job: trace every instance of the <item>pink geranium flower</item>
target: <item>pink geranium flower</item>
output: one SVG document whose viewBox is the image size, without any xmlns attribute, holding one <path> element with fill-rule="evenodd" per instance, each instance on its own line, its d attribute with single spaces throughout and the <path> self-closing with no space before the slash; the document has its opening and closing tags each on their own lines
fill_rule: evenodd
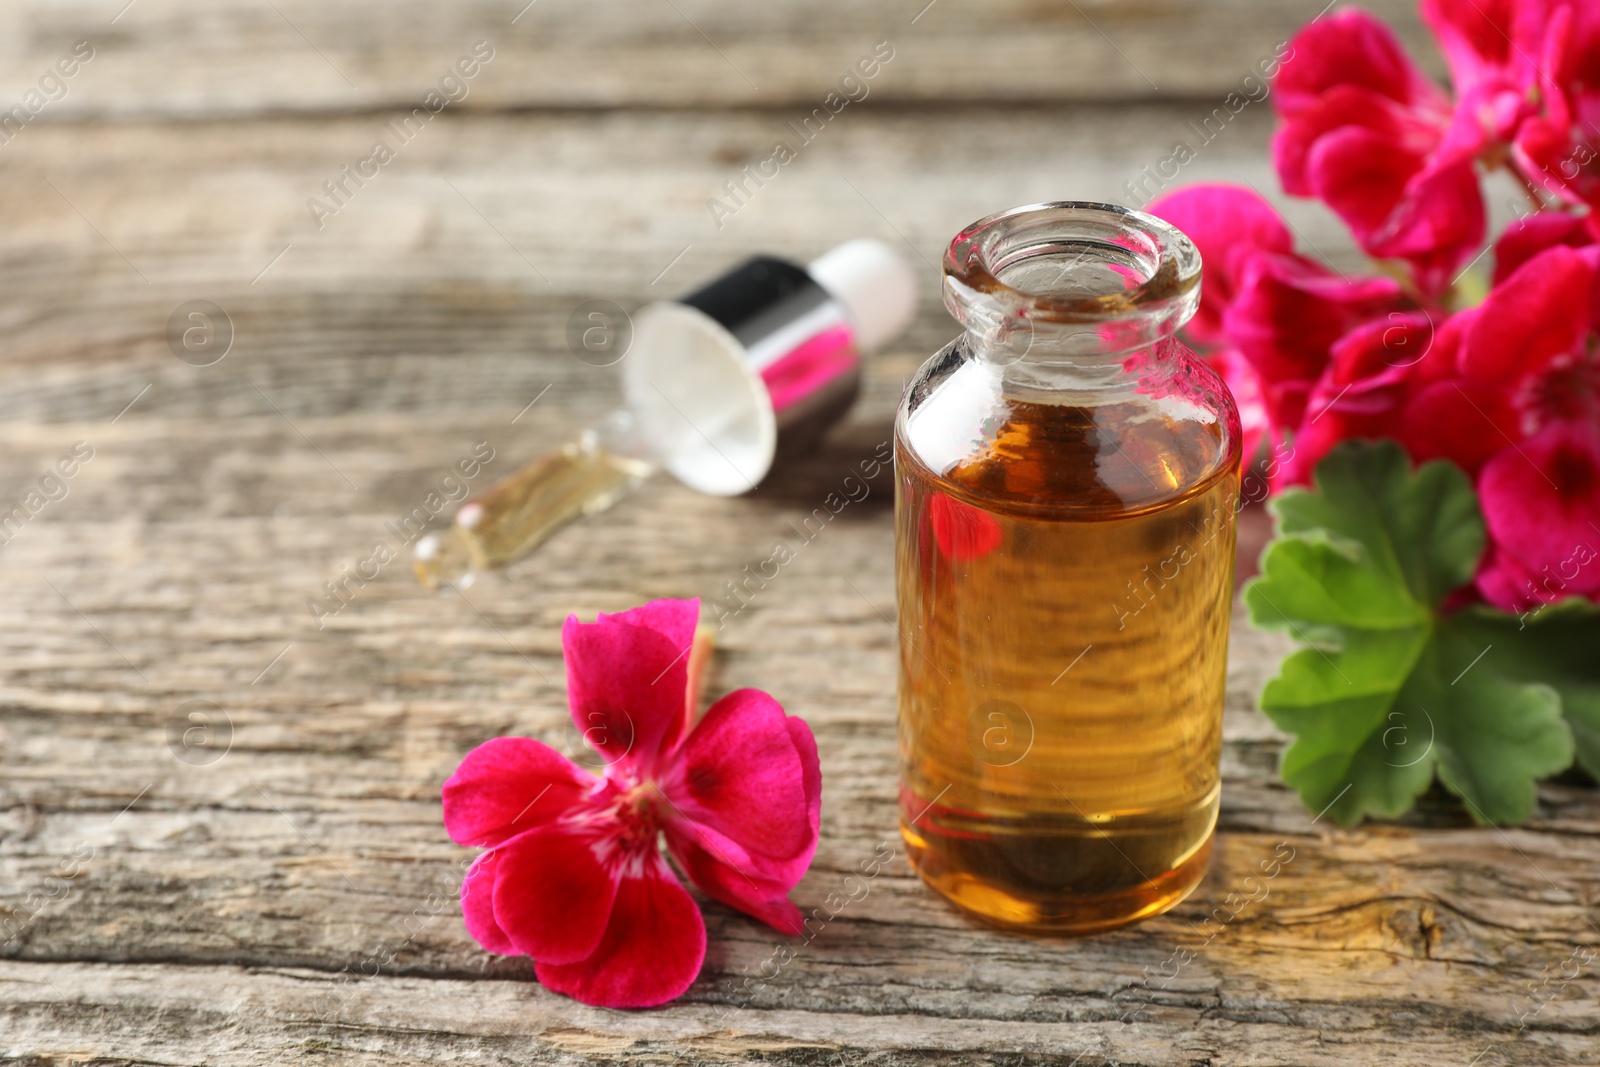
<svg viewBox="0 0 1600 1067">
<path fill-rule="evenodd" d="M 1326 368 L 1334 344 L 1354 326 L 1402 306 L 1399 286 L 1390 278 L 1337 275 L 1306 257 L 1261 254 L 1251 259 L 1240 282 L 1238 296 L 1225 314 L 1225 327 L 1232 344 L 1255 368 L 1261 380 L 1261 393 L 1273 426 L 1297 426 L 1304 416 L 1310 390 Z"/>
<path fill-rule="evenodd" d="M 1223 184 L 1197 184 L 1157 199 L 1147 209 L 1189 235 L 1199 250 L 1206 269 L 1201 306 L 1186 332 L 1194 342 L 1222 345 L 1207 357 L 1239 400 L 1248 458 L 1262 438 L 1299 425 L 1311 390 L 1326 368 L 1334 342 L 1364 320 L 1402 307 L 1401 286 L 1390 278 L 1346 277 L 1294 252 L 1293 236 L 1277 211 L 1254 190 Z"/>
<path fill-rule="evenodd" d="M 1530 259 L 1552 247 L 1588 248 L 1594 240 L 1583 216 L 1553 211 L 1530 215 L 1509 226 L 1496 242 L 1494 253 L 1495 261 L 1492 279 L 1494 285 L 1500 284 Z"/>
<path fill-rule="evenodd" d="M 1422 13 L 1439 38 L 1461 99 L 1456 113 L 1464 125 L 1477 124 L 1487 141 L 1509 144 L 1518 171 L 1529 184 L 1567 203 L 1600 206 L 1600 71 L 1600 12 L 1594 4 L 1541 0 L 1424 0 Z"/>
<path fill-rule="evenodd" d="M 802 932 L 802 917 L 787 895 L 806 872 L 818 843 L 821 777 L 811 729 L 764 692 L 746 688 L 724 696 L 695 724 L 698 686 L 689 666 L 698 614 L 698 600 L 661 600 L 584 625 L 570 616 L 562 632 L 572 721 L 607 762 L 603 775 L 592 774 L 536 739 L 497 737 L 472 750 L 443 787 L 444 824 L 457 844 L 488 848 L 474 863 L 461 889 L 463 915 L 470 934 L 490 953 L 531 956 L 543 985 L 587 1003 L 614 1008 L 648 1007 L 677 998 L 695 980 L 703 961 L 707 939 L 700 910 L 662 854 L 662 842 L 680 870 L 709 896 L 792 935 Z"/>
<path fill-rule="evenodd" d="M 1563 246 L 1552 248 L 1531 258 L 1492 290 L 1482 305 L 1457 314 L 1450 332 L 1460 343 L 1445 345 L 1440 354 L 1449 362 L 1426 377 L 1403 415 L 1401 439 L 1417 461 L 1447 457 L 1473 474 L 1504 447 L 1534 436 L 1554 422 L 1600 417 L 1595 395 L 1596 369 L 1589 343 L 1591 332 L 1590 296 L 1595 284 L 1595 263 L 1586 253 Z"/>
<path fill-rule="evenodd" d="M 1295 253 L 1288 229 L 1259 194 L 1225 186 L 1194 186 L 1162 198 L 1149 208 L 1191 234 L 1206 263 L 1205 297 L 1187 335 L 1214 348 L 1206 355 L 1239 397 L 1247 431 L 1269 435 L 1275 446 L 1274 487 L 1305 482 L 1334 445 L 1352 438 L 1396 439 L 1415 462 L 1449 459 L 1473 478 L 1489 537 L 1474 583 L 1478 599 L 1515 612 L 1578 594 L 1600 602 L 1600 128 L 1600 4 L 1555 0 L 1423 0 L 1423 14 L 1447 55 L 1456 92 L 1454 102 L 1412 65 L 1389 28 L 1359 9 L 1314 19 L 1296 38 L 1273 87 L 1282 122 L 1274 142 L 1274 159 L 1287 193 L 1319 197 L 1344 219 L 1364 251 L 1410 264 L 1409 281 L 1339 275 Z M 1507 229 L 1496 245 L 1491 289 L 1476 307 L 1478 287 L 1451 276 L 1477 248 L 1485 229 L 1478 169 L 1507 169 L 1526 189 L 1531 213 Z"/>
<path fill-rule="evenodd" d="M 1315 414 L 1295 437 L 1289 480 L 1305 482 L 1317 462 L 1341 439 L 1393 437 L 1419 462 L 1448 458 L 1475 477 L 1491 543 L 1477 578 L 1478 590 L 1489 603 L 1513 612 L 1570 595 L 1600 596 L 1600 566 L 1585 563 L 1600 538 L 1600 342 L 1595 332 L 1595 292 L 1600 280 L 1600 248 L 1559 243 L 1526 258 L 1496 285 L 1482 305 L 1457 313 L 1437 328 L 1422 311 L 1373 322 L 1351 332 L 1336 345 L 1330 367 L 1313 392 L 1310 406 Z M 1528 252 L 1529 233 L 1508 234 L 1511 261 Z M 1562 238 L 1562 227 L 1535 227 L 1546 240 Z M 1396 351 L 1415 351 L 1414 359 L 1395 359 Z"/>
<path fill-rule="evenodd" d="M 1556 421 L 1517 448 L 1503 449 L 1485 465 L 1477 486 L 1491 543 L 1476 579 L 1479 591 L 1488 602 L 1507 610 L 1521 611 L 1577 595 L 1600 601 L 1600 564 L 1595 546 L 1600 543 L 1600 419 Z"/>
<path fill-rule="evenodd" d="M 1307 485 L 1317 464 L 1341 441 L 1352 438 L 1378 438 L 1400 434 L 1407 406 L 1452 344 L 1448 321 L 1444 337 L 1428 311 L 1394 312 L 1356 327 L 1333 344 L 1329 366 L 1312 391 L 1307 405 L 1309 416 L 1299 427 L 1283 467 L 1284 483 Z M 1483 434 L 1464 425 L 1472 440 L 1483 440 Z"/>
<path fill-rule="evenodd" d="M 1242 279 L 1250 260 L 1259 253 L 1293 254 L 1294 238 L 1277 210 L 1251 189 L 1220 183 L 1198 183 L 1157 198 L 1147 208 L 1148 212 L 1166 220 L 1192 239 L 1201 255 L 1204 269 L 1200 306 L 1186 328 L 1187 336 L 1196 344 L 1210 346 L 1225 341 L 1224 316 L 1240 290 Z"/>
<path fill-rule="evenodd" d="M 1551 86 L 1541 75 L 1541 60 L 1553 5 L 1547 0 L 1422 0 L 1422 16 L 1435 35 L 1447 61 L 1458 100 L 1455 111 L 1458 144 L 1503 145 L 1514 142 L 1523 122 L 1536 114 L 1548 102 Z"/>
<path fill-rule="evenodd" d="M 1478 395 L 1479 425 L 1491 420 L 1506 446 L 1484 461 L 1477 485 L 1492 547 L 1478 576 L 1478 589 L 1490 603 L 1512 611 L 1574 595 L 1600 595 L 1600 564 L 1574 569 L 1573 560 L 1600 542 L 1600 343 L 1594 331 L 1594 294 L 1600 278 L 1600 248 L 1573 249 L 1562 244 L 1535 255 L 1507 277 L 1469 317 L 1457 362 L 1461 393 Z"/>
<path fill-rule="evenodd" d="M 1421 14 L 1438 41 L 1450 69 L 1453 84 L 1460 95 L 1467 98 L 1485 85 L 1506 85 L 1524 88 L 1536 82 L 1538 59 L 1551 3 L 1541 0 L 1421 0 Z"/>
<path fill-rule="evenodd" d="M 1412 63 L 1390 28 L 1360 9 L 1347 9 L 1308 24 L 1292 41 L 1293 61 L 1285 62 L 1273 85 L 1275 106 L 1284 121 L 1273 140 L 1273 159 L 1286 193 L 1320 198 L 1343 219 L 1367 254 L 1410 262 L 1419 291 L 1430 295 L 1444 289 L 1457 269 L 1479 250 L 1486 230 L 1486 215 L 1473 161 L 1487 140 L 1477 123 L 1457 122 L 1450 98 Z"/>
</svg>

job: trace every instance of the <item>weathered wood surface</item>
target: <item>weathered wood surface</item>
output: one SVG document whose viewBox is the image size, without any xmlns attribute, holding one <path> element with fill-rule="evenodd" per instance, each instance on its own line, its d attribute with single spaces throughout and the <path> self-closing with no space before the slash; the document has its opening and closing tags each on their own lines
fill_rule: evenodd
<svg viewBox="0 0 1600 1067">
<path fill-rule="evenodd" d="M 380 4 L 277 0 L 10 0 L 0 11 L 0 52 L 6 59 L 0 101 L 18 97 L 75 41 L 88 40 L 97 52 L 51 116 L 149 114 L 197 115 L 412 107 L 474 41 L 489 41 L 497 54 L 461 108 L 579 107 L 817 106 L 828 89 L 879 40 L 892 42 L 897 56 L 871 88 L 880 101 L 925 104 L 956 100 L 1060 102 L 1221 96 L 1323 7 L 1324 0 L 910 0 L 731 3 L 714 0 L 393 0 Z M 1364 5 L 1392 19 L 1415 54 L 1440 69 L 1413 5 L 1404 0 L 1375 0 Z"/>
<path fill-rule="evenodd" d="M 1100 108 L 935 107 L 938 98 L 1145 96 L 1090 64 L 1073 8 L 1002 6 L 989 39 L 976 6 L 943 0 L 913 27 L 945 42 L 942 80 L 917 81 L 909 36 L 876 97 L 835 124 L 719 230 L 704 200 L 780 133 L 793 87 L 908 11 L 678 4 L 735 59 L 768 56 L 774 96 L 741 98 L 666 5 L 620 5 L 608 16 L 541 0 L 514 27 L 547 62 L 492 63 L 470 105 L 444 114 L 319 230 L 304 202 L 368 146 L 428 71 L 498 5 L 279 6 L 337 62 L 366 56 L 354 96 L 264 5 L 136 3 L 55 111 L 0 148 L 0 510 L 10 509 L 77 440 L 95 455 L 0 557 L 0 1037 L 0 1063 L 796 1062 L 1581 1064 L 1599 1060 L 1600 795 L 1582 782 L 1547 783 L 1528 828 L 1481 830 L 1436 798 L 1402 824 L 1341 831 L 1315 820 L 1275 778 L 1282 740 L 1251 703 L 1283 644 L 1236 624 L 1229 688 L 1222 836 L 1213 874 L 1177 911 L 1128 930 L 1077 941 L 1027 939 L 975 928 L 924 891 L 898 861 L 771 978 L 760 968 L 783 938 L 712 903 L 706 970 L 681 1003 L 647 1014 L 598 1011 L 543 992 L 525 962 L 486 957 L 463 931 L 453 896 L 464 858 L 440 829 L 437 787 L 469 747 L 496 733 L 528 733 L 578 751 L 563 714 L 559 621 L 664 595 L 715 597 L 884 438 L 903 376 L 950 334 L 929 263 L 956 227 L 999 206 L 1058 196 L 1110 197 L 1184 132 L 1198 105 L 1184 98 Z M 614 380 L 565 351 L 565 321 L 577 302 L 603 296 L 630 308 L 680 289 L 759 247 L 807 257 L 860 232 L 905 242 L 928 297 L 913 331 L 873 365 L 862 405 L 819 454 L 745 500 L 709 500 L 662 481 L 462 599 L 425 595 L 396 561 L 320 630 L 305 601 L 361 558 L 480 440 L 497 450 L 486 478 L 563 439 L 614 401 Z M 795 899 L 814 909 L 894 830 L 893 629 L 888 480 L 879 480 L 722 630 L 711 688 L 767 687 L 816 728 L 826 777 L 822 846 Z M 1141 64 L 1208 78 L 1194 35 L 1252 56 L 1316 10 L 1256 2 L 1217 9 L 1255 14 L 1235 23 L 1162 4 L 1080 4 Z M 118 3 L 8 5 L 6 77 L 19 77 Z M 1268 116 L 1253 104 L 1183 175 L 1274 185 L 1265 158 Z M 233 319 L 234 348 L 213 367 L 182 364 L 167 347 L 168 316 L 195 299 L 215 300 Z M 1276 849 L 1294 849 L 1268 893 L 1224 923 L 1200 927 Z M 1325 213 L 1290 204 L 1304 243 L 1353 263 Z M 1025 34 L 1056 48 L 1054 82 L 1031 50 L 1005 70 L 1002 44 Z M 185 749 L 171 724 L 211 705 L 211 748 Z"/>
</svg>

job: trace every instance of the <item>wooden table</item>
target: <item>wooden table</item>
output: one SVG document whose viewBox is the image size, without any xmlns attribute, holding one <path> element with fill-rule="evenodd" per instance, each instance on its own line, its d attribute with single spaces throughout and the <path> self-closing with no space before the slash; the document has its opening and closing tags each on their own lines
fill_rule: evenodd
<svg viewBox="0 0 1600 1067">
<path fill-rule="evenodd" d="M 1220 850 L 1203 888 L 1170 915 L 1088 940 L 1033 940 L 977 928 L 931 896 L 897 860 L 768 981 L 750 981 L 783 938 L 713 903 L 704 973 L 678 1004 L 639 1013 L 596 1010 L 543 991 L 526 961 L 488 957 L 465 934 L 454 896 L 464 858 L 441 830 L 438 787 L 466 750 L 494 734 L 531 734 L 570 749 L 557 634 L 561 620 L 667 595 L 715 597 L 884 438 L 903 378 L 951 334 L 931 264 L 958 226 L 1000 207 L 1052 198 L 1116 199 L 1321 4 L 1236 0 L 712 4 L 695 0 L 391 0 L 11 0 L 0 14 L 0 103 L 19 101 L 82 39 L 94 55 L 0 145 L 1 512 L 21 502 L 75 442 L 94 455 L 1 546 L 0 1063 L 194 1064 L 518 1062 L 1057 1063 L 1567 1064 L 1599 1061 L 1600 796 L 1581 782 L 1549 783 L 1527 828 L 1478 830 L 1448 800 L 1431 797 L 1404 823 L 1340 830 L 1306 812 L 1274 772 L 1283 741 L 1252 703 L 1284 644 L 1234 625 Z M 615 402 L 615 370 L 589 367 L 567 351 L 566 320 L 585 299 L 633 306 L 680 291 L 759 248 L 805 258 L 860 233 L 900 243 L 919 270 L 926 302 L 912 331 L 872 366 L 863 403 L 817 455 L 747 499 L 709 499 L 663 480 L 464 598 L 427 595 L 395 561 L 328 617 L 307 606 L 364 559 L 479 441 L 495 450 L 480 482 L 561 441 Z M 815 727 L 826 780 L 821 849 L 795 898 L 809 913 L 895 830 L 890 484 L 883 478 L 722 631 L 710 688 L 761 685 Z M 814 142 L 718 227 L 705 204 L 882 40 L 895 56 Z M 1181 176 L 1248 181 L 1272 191 L 1267 104 L 1251 103 Z M 194 300 L 225 310 L 232 344 L 218 363 L 177 359 L 168 336 Z M 495 50 L 455 100 L 403 143 L 392 130 L 479 40 Z M 1356 262 L 1324 211 L 1289 204 L 1304 246 Z M 324 189 L 382 141 L 394 156 L 332 205 Z M 1238 907 L 1246 873 L 1292 849 L 1267 898 Z M 1414 45 L 1423 39 L 1406 4 L 1382 2 Z"/>
</svg>

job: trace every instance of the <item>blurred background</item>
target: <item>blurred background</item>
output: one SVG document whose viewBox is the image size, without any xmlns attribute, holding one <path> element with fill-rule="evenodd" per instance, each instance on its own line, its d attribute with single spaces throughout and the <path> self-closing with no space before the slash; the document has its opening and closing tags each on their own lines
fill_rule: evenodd
<svg viewBox="0 0 1600 1067">
<path fill-rule="evenodd" d="M 184 595 L 202 599 L 211 521 L 271 514 L 270 544 L 227 544 L 228 565 L 265 584 L 299 565 L 337 572 L 350 535 L 333 527 L 413 507 L 430 465 L 448 468 L 483 422 L 497 423 L 495 475 L 567 436 L 615 403 L 617 370 L 573 357 L 568 331 L 581 303 L 604 298 L 626 310 L 686 291 L 757 250 L 805 260 L 854 235 L 890 240 L 921 275 L 922 310 L 911 332 L 873 365 L 854 423 L 883 427 L 906 374 L 954 332 L 938 300 L 936 263 L 959 226 L 1003 207 L 1056 198 L 1143 204 L 1163 189 L 1198 180 L 1246 181 L 1281 203 L 1266 151 L 1273 118 L 1264 78 L 1294 30 L 1327 8 L 1288 0 L 1055 0 L 985 3 L 962 0 L 738 4 L 680 0 L 472 0 L 365 3 L 288 0 L 10 0 L 0 12 L 0 272 L 0 448 L 0 500 L 21 499 L 59 449 L 90 438 L 98 457 L 34 532 L 0 553 L 0 574 L 33 574 L 71 542 L 80 565 L 117 558 L 118 583 L 161 552 L 177 552 L 161 581 L 198 580 Z M 1343 229 L 1319 204 L 1286 204 L 1304 253 L 1356 263 Z M 1443 70 L 1409 2 L 1375 4 L 1434 72 Z M 795 151 L 771 179 L 753 179 L 781 140 Z M 1194 158 L 1172 166 L 1180 142 Z"/>
<path fill-rule="evenodd" d="M 1288 0 L 1105 0 L 714 3 L 701 0 L 405 0 L 365 3 L 294 0 L 9 0 L 0 11 L 0 456 L 0 511 L 21 501 L 61 452 L 82 439 L 96 458 L 0 552 L 0 575 L 16 583 L 6 651 L 42 682 L 67 680 L 42 643 L 81 641 L 80 595 L 97 597 L 120 639 L 179 671 L 217 650 L 172 628 L 273 628 L 271 652 L 294 639 L 321 584 L 364 559 L 382 522 L 409 512 L 475 443 L 488 438 L 497 457 L 475 489 L 575 432 L 617 402 L 616 369 L 574 356 L 572 330 L 586 301 L 609 300 L 625 311 L 687 291 L 758 250 L 804 261 L 854 235 L 889 240 L 920 274 L 922 307 L 912 329 L 869 367 L 865 394 L 835 448 L 869 451 L 883 436 L 904 377 L 955 332 L 939 301 L 936 263 L 958 227 L 1001 208 L 1053 198 L 1141 204 L 1164 189 L 1199 180 L 1246 181 L 1285 207 L 1305 254 L 1358 263 L 1341 225 L 1317 203 L 1284 203 L 1266 155 L 1273 118 L 1265 78 L 1295 30 L 1327 8 Z M 648 513 L 621 508 L 599 529 L 563 535 L 521 572 L 520 582 L 605 584 L 605 566 L 567 567 L 611 542 L 647 576 L 657 552 L 696 572 L 696 553 L 638 529 Z M 712 595 L 755 546 L 718 520 L 750 512 L 663 484 L 664 522 L 687 521 L 693 545 L 732 553 L 674 592 Z M 1376 3 L 1430 70 L 1443 70 L 1408 1 Z M 415 596 L 404 563 L 384 569 L 367 600 Z M 766 490 L 809 502 L 826 488 L 801 476 Z M 182 606 L 178 615 L 145 614 L 153 601 Z M 823 453 L 816 477 L 849 465 Z M 794 156 L 764 173 L 782 141 Z M 60 579 L 68 605 L 40 581 Z"/>
<path fill-rule="evenodd" d="M 578 302 L 605 297 L 627 308 L 683 291 L 758 249 L 806 259 L 853 235 L 891 239 L 924 276 L 924 313 L 887 382 L 953 332 L 937 300 L 935 263 L 959 226 L 1005 206 L 1063 197 L 1137 203 L 1155 190 L 1148 177 L 1182 140 L 1197 156 L 1166 184 L 1223 179 L 1249 182 L 1282 203 L 1267 157 L 1272 102 L 1261 92 L 1223 125 L 1210 119 L 1321 5 L 1283 0 L 1093 0 L 716 3 L 693 0 L 470 0 L 369 3 L 279 0 L 9 0 L 0 11 L 0 109 L 44 100 L 38 111 L 0 123 L 4 353 L 0 411 L 18 449 L 50 422 L 107 421 L 150 385 L 125 418 L 228 419 L 233 438 L 284 423 L 252 384 L 296 420 L 355 412 L 420 419 L 512 415 L 548 384 L 541 420 L 518 420 L 531 449 L 556 420 L 607 402 L 610 375 L 568 357 L 565 321 Z M 167 319 L 185 301 L 215 301 L 233 321 L 235 346 L 221 364 L 197 370 L 171 355 Z M 794 131 L 883 41 L 892 56 L 809 144 Z M 228 512 L 194 470 L 182 497 L 150 498 L 124 518 L 161 522 Z M 1318 204 L 1287 204 L 1307 251 L 1352 263 L 1339 228 Z M 741 205 L 723 185 L 770 156 L 778 139 L 798 154 Z M 1375 3 L 1432 71 L 1442 70 L 1409 2 Z M 389 124 L 425 106 L 431 92 L 447 103 L 407 142 Z M 371 177 L 348 179 L 381 141 L 393 152 Z M 93 53 L 70 78 L 52 75 L 80 41 Z M 472 78 L 455 69 L 488 53 Z"/>
</svg>

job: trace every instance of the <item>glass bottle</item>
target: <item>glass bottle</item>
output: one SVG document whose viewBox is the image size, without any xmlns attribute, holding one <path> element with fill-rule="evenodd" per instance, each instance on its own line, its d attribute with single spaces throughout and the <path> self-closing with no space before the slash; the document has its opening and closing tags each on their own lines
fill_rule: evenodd
<svg viewBox="0 0 1600 1067">
<path fill-rule="evenodd" d="M 1009 928 L 1076 933 L 1112 927 L 1168 909 L 1188 894 L 1204 876 L 1218 810 L 1220 745 L 1241 455 L 1238 411 L 1223 381 L 1174 336 L 1199 303 L 1201 264 L 1193 242 L 1160 219 L 1111 205 L 1064 202 L 1020 207 L 979 221 L 955 236 L 944 259 L 944 302 L 966 331 L 922 366 L 905 391 L 896 420 L 896 557 L 900 651 L 901 826 L 913 866 L 933 889 L 980 919 Z"/>
</svg>

